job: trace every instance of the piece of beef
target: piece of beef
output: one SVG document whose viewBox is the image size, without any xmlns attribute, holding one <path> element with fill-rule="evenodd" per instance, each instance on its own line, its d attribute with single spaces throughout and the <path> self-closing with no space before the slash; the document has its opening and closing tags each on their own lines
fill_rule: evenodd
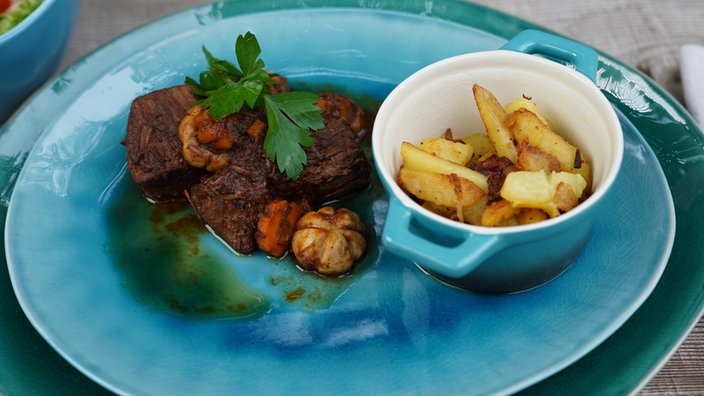
<svg viewBox="0 0 704 396">
<path fill-rule="evenodd" d="M 326 125 L 335 122 L 341 122 L 349 127 L 357 140 L 361 140 L 366 132 L 365 127 L 365 111 L 353 100 L 346 96 L 334 93 L 319 93 L 320 100 L 315 104 L 322 109 L 322 115 Z"/>
<path fill-rule="evenodd" d="M 256 232 L 258 220 L 271 196 L 267 183 L 266 175 L 262 170 L 266 168 L 267 159 L 261 146 L 251 141 L 244 141 L 238 148 L 228 165 L 212 174 L 204 177 L 199 184 L 195 185 L 188 190 L 187 196 L 192 206 L 198 215 L 210 228 L 215 234 L 236 251 L 242 253 L 251 253 L 256 247 Z"/>
<path fill-rule="evenodd" d="M 305 149 L 308 162 L 298 180 L 292 180 L 276 170 L 275 165 L 270 163 L 270 170 L 269 183 L 278 195 L 290 200 L 297 200 L 305 197 L 315 206 L 359 192 L 367 187 L 370 181 L 371 167 L 361 147 L 356 141 L 356 134 L 351 131 L 350 127 L 339 121 L 327 122 L 325 127 L 312 133 L 315 144 Z"/>
<path fill-rule="evenodd" d="M 136 98 L 131 105 L 126 134 L 122 144 L 126 147 L 128 169 L 133 179 L 139 186 L 148 199 L 155 202 L 175 201 L 184 199 L 183 191 L 199 181 L 204 171 L 190 166 L 183 157 L 178 136 L 178 125 L 188 111 L 195 99 L 188 85 L 174 87 L 158 90 Z"/>
<path fill-rule="evenodd" d="M 278 74 L 268 73 L 271 78 L 273 82 L 269 84 L 269 92 L 274 93 L 282 93 L 291 91 L 287 78 Z"/>
</svg>

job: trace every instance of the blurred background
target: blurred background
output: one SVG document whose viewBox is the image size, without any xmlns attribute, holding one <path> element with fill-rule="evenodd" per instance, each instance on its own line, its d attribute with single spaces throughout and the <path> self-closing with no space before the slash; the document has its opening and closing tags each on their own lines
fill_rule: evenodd
<svg viewBox="0 0 704 396">
<path fill-rule="evenodd" d="M 543 0 L 520 1 L 510 0 L 476 0 L 475 3 L 499 10 L 537 24 L 592 46 L 647 74 L 664 87 L 680 101 L 684 100 L 680 78 L 680 49 L 683 45 L 692 43 L 704 45 L 704 33 L 702 29 L 704 18 L 704 3 L 700 0 L 594 0 L 587 1 Z M 119 35 L 145 23 L 154 18 L 172 13 L 186 7 L 211 2 L 206 0 L 151 0 L 131 1 L 83 0 L 83 7 L 62 63 L 61 68 L 68 66 L 87 53 Z"/>
</svg>

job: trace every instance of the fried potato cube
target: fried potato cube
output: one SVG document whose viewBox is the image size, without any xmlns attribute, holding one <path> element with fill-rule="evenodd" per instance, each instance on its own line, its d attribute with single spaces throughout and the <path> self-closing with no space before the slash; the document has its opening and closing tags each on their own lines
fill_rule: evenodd
<svg viewBox="0 0 704 396">
<path fill-rule="evenodd" d="M 516 217 L 519 224 L 523 225 L 536 223 L 549 219 L 548 215 L 543 210 L 535 208 L 522 208 Z"/>
<path fill-rule="evenodd" d="M 563 172 L 547 174 L 542 171 L 516 171 L 508 174 L 501 189 L 500 193 L 501 197 L 509 202 L 515 208 L 535 208 L 543 210 L 551 217 L 557 217 L 560 213 L 560 209 L 555 201 L 556 192 L 559 184 L 564 183 L 569 187 L 577 198 L 581 197 L 587 183 L 581 175 L 567 172 Z"/>
<path fill-rule="evenodd" d="M 529 171 L 536 171 L 541 170 L 548 173 L 555 172 L 560 172 L 562 169 L 560 162 L 556 157 L 549 153 L 539 150 L 530 144 L 527 139 L 519 142 L 518 147 L 518 156 L 516 165 L 518 166 L 520 170 Z"/>
<path fill-rule="evenodd" d="M 438 205 L 430 201 L 423 201 L 421 206 L 444 217 L 459 221 L 460 217 L 464 223 L 475 225 L 481 225 L 481 218 L 487 205 L 487 197 L 485 196 L 471 205 L 462 207 L 461 215 L 458 215 L 457 207 L 451 207 Z"/>
<path fill-rule="evenodd" d="M 555 194 L 553 200 L 557 208 L 562 212 L 566 212 L 576 207 L 579 203 L 579 201 L 572 186 L 564 182 L 559 182 L 556 187 Z"/>
<path fill-rule="evenodd" d="M 481 218 L 481 225 L 484 226 L 491 227 L 511 225 L 517 224 L 515 217 L 518 213 L 519 209 L 515 208 L 507 201 L 502 199 L 488 205 L 484 211 Z"/>
<path fill-rule="evenodd" d="M 470 161 L 475 161 L 480 159 L 485 158 L 491 155 L 496 154 L 494 147 L 486 134 L 482 133 L 478 133 L 470 135 L 461 138 L 467 145 L 471 146 L 473 151 L 473 155 Z"/>
<path fill-rule="evenodd" d="M 464 143 L 450 140 L 443 138 L 432 138 L 426 138 L 421 140 L 418 146 L 422 150 L 435 155 L 441 158 L 463 165 L 467 164 L 472 157 L 473 153 L 473 149 L 472 146 Z"/>
<path fill-rule="evenodd" d="M 507 115 L 519 109 L 523 108 L 533 113 L 542 121 L 547 125 L 551 125 L 548 121 L 538 110 L 536 104 L 527 97 L 523 96 L 508 104 L 504 109 Z"/>
<path fill-rule="evenodd" d="M 430 201 L 422 201 L 421 206 L 428 210 L 447 218 L 456 218 L 457 212 L 456 207 L 450 207 L 446 206 L 438 205 Z"/>
<path fill-rule="evenodd" d="M 507 116 L 506 122 L 518 142 L 526 140 L 529 144 L 546 153 L 553 155 L 560 163 L 562 170 L 568 172 L 573 172 L 575 168 L 575 161 L 578 157 L 578 149 L 567 141 L 546 124 L 539 119 L 535 114 L 525 109 L 520 109 Z"/>
<path fill-rule="evenodd" d="M 454 208 L 460 221 L 463 221 L 463 217 L 462 208 L 474 204 L 487 194 L 474 183 L 455 174 L 441 174 L 424 170 L 416 169 L 410 169 L 402 164 L 397 177 L 397 182 L 402 189 L 419 199 L 425 201 L 429 201 L 436 205 Z"/>
<path fill-rule="evenodd" d="M 486 208 L 488 200 L 488 196 L 485 196 L 472 205 L 463 207 L 462 210 L 462 214 L 464 222 L 469 224 L 476 225 L 481 225 L 481 219 Z"/>
<path fill-rule="evenodd" d="M 571 187 L 574 194 L 577 199 L 581 198 L 585 194 L 587 182 L 581 174 L 570 173 L 568 172 L 557 172 L 549 175 L 549 179 L 551 184 L 557 187 L 559 183 L 564 183 Z"/>
<path fill-rule="evenodd" d="M 585 191 L 590 192 L 592 191 L 592 184 L 593 180 L 592 173 L 592 169 L 590 164 L 587 160 L 582 157 L 581 163 L 579 168 L 575 168 L 573 172 L 582 175 L 587 182 L 587 186 L 585 187 Z"/>
<path fill-rule="evenodd" d="M 401 154 L 403 161 L 403 166 L 410 169 L 424 170 L 430 172 L 447 175 L 454 174 L 459 177 L 470 181 L 480 188 L 484 192 L 488 191 L 487 177 L 480 173 L 470 169 L 465 166 L 444 159 L 424 151 L 408 142 L 403 142 L 401 146 Z"/>
<path fill-rule="evenodd" d="M 473 92 L 478 111 L 486 130 L 487 135 L 493 146 L 498 156 L 505 157 L 515 163 L 517 158 L 517 150 L 514 141 L 514 137 L 513 133 L 506 123 L 507 114 L 497 98 L 488 90 L 477 84 L 473 84 Z"/>
</svg>

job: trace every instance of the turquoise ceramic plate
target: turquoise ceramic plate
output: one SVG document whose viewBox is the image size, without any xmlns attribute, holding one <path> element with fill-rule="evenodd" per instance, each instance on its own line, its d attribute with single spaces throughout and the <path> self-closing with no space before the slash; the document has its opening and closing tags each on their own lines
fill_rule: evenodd
<svg viewBox="0 0 704 396">
<path fill-rule="evenodd" d="M 430 9 L 393 1 L 376 3 L 372 10 L 350 2 L 344 10 L 310 2 L 304 10 L 294 1 L 270 3 L 235 2 L 196 8 L 153 23 L 123 37 L 81 61 L 40 92 L 4 129 L 0 138 L 5 206 L 15 185 L 6 221 L 5 240 L 9 271 L 19 302 L 31 323 L 56 351 L 84 374 L 113 391 L 137 394 L 334 392 L 363 393 L 426 393 L 437 390 L 479 393 L 511 393 L 540 381 L 531 391 L 589 389 L 596 377 L 605 391 L 636 389 L 673 350 L 701 313 L 702 297 L 694 292 L 704 276 L 693 248 L 700 242 L 692 230 L 701 222 L 699 189 L 702 153 L 701 136 L 685 112 L 658 88 L 637 73 L 608 58 L 601 57 L 599 84 L 623 115 L 621 119 L 628 144 L 619 188 L 610 198 L 610 215 L 599 222 L 587 252 L 561 277 L 539 289 L 511 296 L 485 296 L 459 292 L 434 282 L 408 263 L 387 254 L 374 242 L 362 269 L 342 282 L 327 282 L 295 272 L 287 262 L 272 262 L 260 256 L 234 258 L 208 235 L 184 225 L 174 237 L 135 193 L 124 171 L 124 150 L 120 145 L 130 101 L 139 94 L 175 84 L 204 66 L 199 47 L 204 43 L 214 53 L 230 54 L 235 35 L 250 29 L 259 36 L 269 68 L 309 86 L 333 85 L 372 104 L 412 71 L 439 58 L 464 52 L 493 49 L 530 24 L 462 2 L 434 2 Z M 40 390 L 65 393 L 98 391 L 46 347 L 13 304 L 2 307 L 3 322 L 1 391 L 18 393 Z M 348 203 L 361 212 L 371 230 L 379 232 L 387 198 L 376 188 Z M 198 315 L 203 293 L 217 289 L 248 304 L 250 317 L 227 321 L 217 298 Z M 667 268 L 674 222 L 668 184 L 678 211 L 678 236 Z M 163 254 L 194 258 L 171 261 L 145 251 L 149 247 L 170 245 Z M 249 293 L 232 294 L 236 281 L 247 286 Z M 1 291 L 11 298 L 7 279 Z M 148 238 L 166 237 L 158 246 Z M 657 333 L 650 327 L 655 320 L 661 325 Z M 423 32 L 409 41 L 408 32 Z M 662 273 L 664 279 L 648 298 Z"/>
</svg>

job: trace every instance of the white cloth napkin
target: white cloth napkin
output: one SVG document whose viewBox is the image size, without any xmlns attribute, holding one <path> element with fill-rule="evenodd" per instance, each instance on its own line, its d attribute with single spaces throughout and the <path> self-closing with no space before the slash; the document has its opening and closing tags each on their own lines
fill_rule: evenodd
<svg viewBox="0 0 704 396">
<path fill-rule="evenodd" d="M 681 47 L 681 76 L 686 107 L 693 116 L 700 126 L 704 127 L 704 45 L 688 44 Z"/>
</svg>

